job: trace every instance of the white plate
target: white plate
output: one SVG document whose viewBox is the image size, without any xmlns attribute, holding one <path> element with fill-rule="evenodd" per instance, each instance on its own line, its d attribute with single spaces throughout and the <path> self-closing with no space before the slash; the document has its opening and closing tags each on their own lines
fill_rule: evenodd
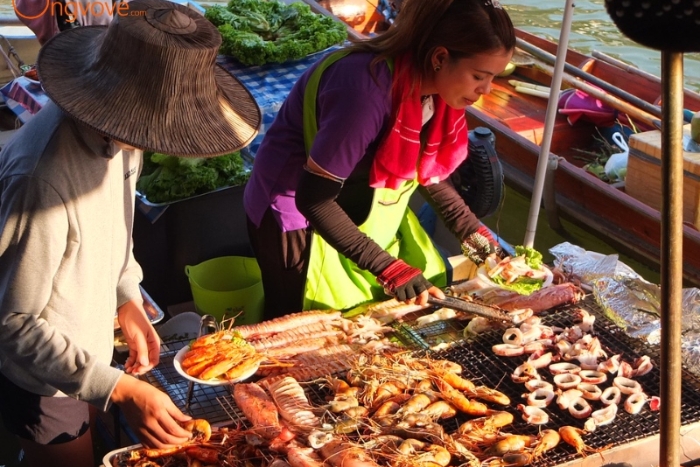
<svg viewBox="0 0 700 467">
<path fill-rule="evenodd" d="M 109 452 L 103 456 L 103 467 L 113 467 L 113 460 L 121 453 L 139 449 L 143 446 L 140 444 L 137 444 L 129 446 L 123 448 L 119 448 Z"/>
<path fill-rule="evenodd" d="M 253 366 L 250 371 L 247 372 L 240 377 L 232 380 L 217 379 L 209 380 L 204 380 L 190 376 L 184 370 L 181 365 L 182 360 L 184 359 L 184 355 L 189 351 L 189 346 L 185 346 L 176 353 L 173 360 L 174 367 L 178 373 L 188 380 L 204 385 L 217 386 L 240 382 L 249 378 L 255 374 L 259 367 L 260 362 Z"/>
</svg>

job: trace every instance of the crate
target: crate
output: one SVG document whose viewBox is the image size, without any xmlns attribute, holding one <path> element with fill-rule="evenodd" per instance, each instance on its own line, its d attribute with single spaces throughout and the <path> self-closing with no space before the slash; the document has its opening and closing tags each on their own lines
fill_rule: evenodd
<svg viewBox="0 0 700 467">
<path fill-rule="evenodd" d="M 661 131 L 655 130 L 632 135 L 629 140 L 630 149 L 625 187 L 627 194 L 660 211 L 662 198 L 661 167 L 660 161 L 661 151 Z M 683 217 L 685 223 L 691 224 L 700 230 L 700 153 L 684 152 Z M 689 137 L 690 125 L 685 125 L 683 131 L 685 142 Z"/>
</svg>

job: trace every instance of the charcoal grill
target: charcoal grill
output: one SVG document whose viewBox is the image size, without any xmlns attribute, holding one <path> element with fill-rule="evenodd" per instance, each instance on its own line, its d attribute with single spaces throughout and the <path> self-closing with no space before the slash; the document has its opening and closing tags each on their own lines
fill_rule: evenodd
<svg viewBox="0 0 700 467">
<path fill-rule="evenodd" d="M 541 427 L 526 424 L 515 406 L 523 401 L 522 394 L 527 392 L 524 385 L 512 382 L 510 375 L 527 357 L 498 357 L 491 350 L 492 345 L 502 342 L 502 331 L 497 330 L 486 332 L 468 341 L 461 339 L 466 322 L 452 319 L 414 328 L 410 321 L 392 324 L 395 330 L 392 339 L 417 353 L 453 361 L 462 365 L 465 375 L 477 383 L 498 389 L 511 398 L 511 406 L 504 408 L 514 415 L 515 422 L 506 431 L 510 433 L 535 435 L 542 429 L 569 425 L 582 428 L 584 422 L 559 409 L 554 401 L 546 410 L 550 417 L 549 423 Z M 581 303 L 560 308 L 541 315 L 545 324 L 569 328 L 574 322 L 574 310 L 581 306 L 596 317 L 594 331 L 609 355 L 622 354 L 624 360 L 630 361 L 639 356 L 648 355 L 654 363 L 654 370 L 637 379 L 648 396 L 659 395 L 660 378 L 658 350 L 626 335 L 622 330 L 606 317 L 590 295 Z M 659 434 L 659 414 L 650 410 L 647 405 L 638 415 L 629 415 L 621 405 L 616 418 L 610 425 L 598 427 L 596 431 L 583 437 L 586 444 L 594 449 L 604 449 L 603 455 L 611 449 L 651 437 Z M 205 418 L 212 423 L 233 423 L 243 427 L 250 427 L 244 416 L 234 403 L 228 386 L 206 386 L 195 384 L 189 412 L 192 416 Z M 174 369 L 171 361 L 176 352 L 190 341 L 176 341 L 164 344 L 160 363 L 148 376 L 168 393 L 178 407 L 185 407 L 187 383 Z M 700 380 L 684 369 L 682 389 L 682 426 L 700 422 Z M 581 456 L 563 442 L 532 465 L 539 467 L 547 467 L 581 461 Z M 302 383 L 312 406 L 324 406 L 332 394 L 318 383 Z M 447 433 L 454 433 L 460 424 L 471 418 L 464 415 L 442 422 Z M 452 343 L 446 350 L 434 351 L 429 349 L 441 343 Z M 541 369 L 542 374 L 551 382 L 551 375 Z M 504 410 L 501 406 L 491 405 L 495 409 Z M 593 401 L 594 410 L 601 407 Z"/>
<path fill-rule="evenodd" d="M 231 403 L 232 398 L 230 386 L 226 385 L 218 386 L 210 386 L 194 383 L 191 400 L 187 408 L 187 398 L 189 381 L 184 379 L 175 369 L 173 362 L 175 354 L 182 348 L 190 343 L 191 339 L 175 340 L 162 343 L 159 364 L 150 372 L 146 376 L 149 383 L 164 390 L 178 407 L 193 417 L 207 419 L 210 423 L 239 422 L 243 421 L 243 415 Z M 388 338 L 408 350 L 417 350 L 426 348 L 425 344 L 411 328 L 401 323 L 394 323 L 394 331 Z"/>
</svg>

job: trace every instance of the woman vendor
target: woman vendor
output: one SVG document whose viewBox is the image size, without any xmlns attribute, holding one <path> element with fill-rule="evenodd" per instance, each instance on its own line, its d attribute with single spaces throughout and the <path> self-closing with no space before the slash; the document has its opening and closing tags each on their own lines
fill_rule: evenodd
<svg viewBox="0 0 700 467">
<path fill-rule="evenodd" d="M 364 302 L 394 296 L 400 300 L 425 304 L 429 295 L 444 297 L 440 287 L 447 285 L 445 263 L 407 205 L 416 187 L 435 206 L 449 229 L 462 243 L 463 251 L 478 262 L 499 246 L 466 205 L 448 178 L 467 156 L 468 138 L 464 109 L 489 92 L 492 78 L 504 70 L 514 52 L 515 38 L 512 20 L 496 0 L 406 0 L 392 27 L 383 34 L 328 54 L 298 80 L 268 131 L 258 151 L 244 197 L 250 240 L 260 265 L 265 293 L 265 320 L 304 309 L 347 309 Z"/>
</svg>

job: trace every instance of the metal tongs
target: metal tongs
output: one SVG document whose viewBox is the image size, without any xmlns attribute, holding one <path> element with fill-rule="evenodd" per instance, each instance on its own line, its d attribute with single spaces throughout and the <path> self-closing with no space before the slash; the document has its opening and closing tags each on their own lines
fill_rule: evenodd
<svg viewBox="0 0 700 467">
<path fill-rule="evenodd" d="M 446 296 L 445 299 L 440 299 L 429 295 L 428 300 L 428 304 L 442 307 L 473 314 L 479 316 L 489 319 L 513 323 L 513 316 L 508 313 L 504 310 L 494 307 L 473 302 L 450 296 Z"/>
<path fill-rule="evenodd" d="M 198 333 L 198 338 L 204 335 L 217 332 L 220 330 L 219 325 L 214 317 L 210 315 L 203 315 L 200 319 L 200 325 Z M 193 381 L 189 381 L 186 397 L 186 401 L 184 409 L 188 412 L 193 392 L 195 382 Z"/>
</svg>

